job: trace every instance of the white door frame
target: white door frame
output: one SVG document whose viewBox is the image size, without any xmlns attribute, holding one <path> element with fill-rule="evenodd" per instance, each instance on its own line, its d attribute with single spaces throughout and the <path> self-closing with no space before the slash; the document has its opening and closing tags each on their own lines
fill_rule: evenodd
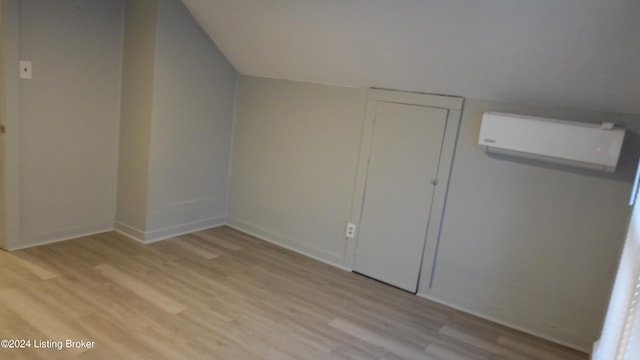
<svg viewBox="0 0 640 360">
<path fill-rule="evenodd" d="M 0 33 L 0 46 L 2 57 L 0 61 L 0 100 L 2 104 L 0 119 L 1 123 L 5 125 L 6 131 L 3 141 L 4 147 L 0 153 L 3 157 L 4 168 L 1 172 L 4 187 L 0 189 L 0 199 L 5 200 L 1 202 L 5 233 L 0 235 L 0 247 L 11 250 L 19 247 L 21 238 L 20 219 L 20 192 L 19 141 L 20 137 L 19 106 L 19 94 L 20 90 L 19 75 L 19 0 L 1 0 L 0 7 L 1 26 Z"/>
<path fill-rule="evenodd" d="M 376 102 L 386 102 L 449 109 L 438 169 L 438 184 L 435 188 L 432 203 L 432 209 L 428 226 L 418 288 L 419 293 L 430 287 L 444 209 L 448 188 L 452 162 L 459 129 L 464 98 L 460 97 L 375 89 L 370 89 L 368 96 L 368 100 L 362 134 L 358 166 L 349 222 L 360 225 L 364 200 L 366 180 L 373 136 Z M 358 238 L 358 231 L 356 236 L 347 242 L 345 261 L 345 266 L 352 269 L 354 265 Z"/>
</svg>

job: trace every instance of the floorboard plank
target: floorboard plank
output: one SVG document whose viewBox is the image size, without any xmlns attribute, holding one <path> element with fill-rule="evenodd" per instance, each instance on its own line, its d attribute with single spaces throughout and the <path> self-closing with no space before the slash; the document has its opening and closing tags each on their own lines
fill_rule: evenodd
<svg viewBox="0 0 640 360">
<path fill-rule="evenodd" d="M 390 360 L 413 359 L 440 360 L 585 360 L 587 355 L 507 328 L 427 300 L 354 273 L 346 272 L 227 227 L 219 227 L 147 245 L 137 243 L 115 232 L 106 233 L 9 253 L 0 251 L 0 338 L 43 340 L 95 340 L 95 348 L 57 351 L 48 349 L 0 349 L 1 359 L 103 359 L 126 358 L 181 359 L 335 359 Z"/>
</svg>

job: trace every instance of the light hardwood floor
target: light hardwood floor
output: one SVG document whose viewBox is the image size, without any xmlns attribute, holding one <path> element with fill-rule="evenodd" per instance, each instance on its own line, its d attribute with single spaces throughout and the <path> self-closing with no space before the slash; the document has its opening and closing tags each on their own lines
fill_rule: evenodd
<svg viewBox="0 0 640 360">
<path fill-rule="evenodd" d="M 346 272 L 259 240 L 227 227 L 221 227 L 144 246 L 115 233 L 107 233 L 9 253 L 0 250 L 0 339 L 32 339 L 31 349 L 0 349 L 0 359 L 358 359 L 420 359 L 443 360 L 492 359 L 587 359 L 587 355 L 526 335 L 437 304 L 353 273 Z M 95 341 L 94 349 L 33 349 L 33 340 L 63 341 L 67 339 Z"/>
</svg>

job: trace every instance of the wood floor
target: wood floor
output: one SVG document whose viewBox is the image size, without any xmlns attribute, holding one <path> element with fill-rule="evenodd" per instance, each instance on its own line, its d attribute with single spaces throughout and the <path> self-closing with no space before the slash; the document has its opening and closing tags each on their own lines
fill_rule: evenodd
<svg viewBox="0 0 640 360">
<path fill-rule="evenodd" d="M 420 359 L 443 360 L 492 359 L 587 359 L 587 355 L 555 345 L 459 312 L 355 274 L 343 271 L 256 239 L 225 226 L 145 246 L 112 232 L 10 253 L 0 251 L 0 339 L 31 339 L 31 349 L 0 349 L 0 359 L 328 359 Z M 34 345 L 57 346 L 42 340 L 63 341 L 95 341 L 92 349 L 35 349 Z"/>
</svg>

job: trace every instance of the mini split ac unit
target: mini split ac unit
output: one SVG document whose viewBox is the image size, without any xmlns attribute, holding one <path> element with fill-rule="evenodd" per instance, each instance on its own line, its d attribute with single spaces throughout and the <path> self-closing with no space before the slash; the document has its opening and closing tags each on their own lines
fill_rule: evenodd
<svg viewBox="0 0 640 360">
<path fill-rule="evenodd" d="M 486 112 L 483 116 L 479 139 L 479 144 L 482 150 L 486 152 L 542 161 L 608 172 L 614 172 L 617 165 L 625 134 L 625 129 L 609 123 L 593 124 L 494 112 Z"/>
</svg>

